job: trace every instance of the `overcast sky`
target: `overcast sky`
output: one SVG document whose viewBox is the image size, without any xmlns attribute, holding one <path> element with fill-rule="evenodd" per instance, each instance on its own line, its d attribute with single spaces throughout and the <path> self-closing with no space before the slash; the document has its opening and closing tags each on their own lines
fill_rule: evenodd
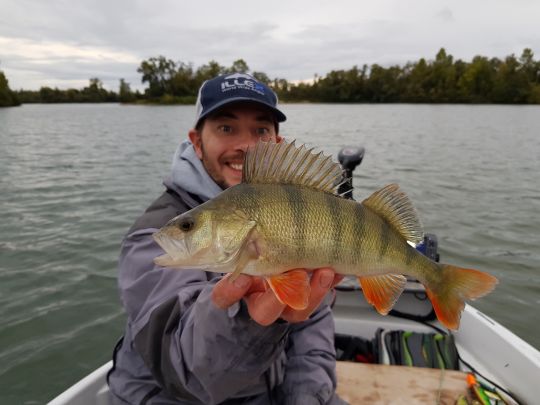
<svg viewBox="0 0 540 405">
<path fill-rule="evenodd" d="M 90 77 L 99 77 L 108 88 L 117 90 L 119 78 L 124 78 L 134 88 L 142 88 L 137 68 L 142 60 L 161 54 L 172 60 L 192 63 L 197 67 L 212 60 L 228 67 L 236 59 L 243 58 L 253 70 L 266 72 L 270 78 L 280 77 L 292 81 L 312 78 L 315 74 L 324 75 L 333 69 L 350 69 L 353 65 L 374 64 L 402 64 L 424 57 L 432 60 L 441 46 L 454 56 L 468 61 L 475 55 L 503 57 L 513 53 L 519 56 L 524 48 L 529 47 L 535 52 L 535 59 L 540 59 L 540 0 L 383 0 L 369 1 L 355 0 L 333 1 L 299 0 L 248 1 L 190 0 L 0 0 L 0 69 L 6 73 L 12 89 L 38 89 L 42 86 L 65 88 L 86 86 Z"/>
</svg>

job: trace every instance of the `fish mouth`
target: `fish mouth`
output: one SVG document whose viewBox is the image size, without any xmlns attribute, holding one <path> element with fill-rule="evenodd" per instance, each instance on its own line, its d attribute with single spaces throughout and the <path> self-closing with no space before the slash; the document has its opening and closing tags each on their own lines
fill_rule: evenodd
<svg viewBox="0 0 540 405">
<path fill-rule="evenodd" d="M 163 267 L 179 267 L 188 266 L 193 269 L 207 269 L 210 265 L 214 271 L 224 270 L 230 267 L 236 263 L 243 249 L 246 246 L 247 240 L 239 248 L 229 252 L 217 251 L 213 249 L 201 249 L 199 252 L 191 253 L 188 242 L 184 239 L 176 239 L 171 237 L 162 231 L 158 231 L 152 235 L 157 244 L 165 251 L 164 255 L 159 256 L 154 259 L 154 263 Z"/>
<path fill-rule="evenodd" d="M 166 256 L 171 259 L 175 262 L 180 262 L 187 259 L 191 256 L 189 249 L 185 240 L 172 238 L 164 233 L 160 231 L 154 233 L 153 237 L 157 244 L 165 251 L 166 255 L 159 257 L 164 258 Z"/>
<path fill-rule="evenodd" d="M 226 267 L 237 258 L 238 252 L 224 257 L 215 251 L 212 258 L 207 257 L 212 250 L 206 249 L 202 249 L 196 252 L 192 253 L 186 240 L 184 239 L 175 239 L 163 232 L 159 231 L 152 235 L 158 245 L 165 251 L 164 255 L 159 256 L 154 259 L 155 264 L 165 267 L 177 267 L 188 266 L 194 269 L 202 269 L 207 268 L 210 264 L 217 268 Z"/>
</svg>

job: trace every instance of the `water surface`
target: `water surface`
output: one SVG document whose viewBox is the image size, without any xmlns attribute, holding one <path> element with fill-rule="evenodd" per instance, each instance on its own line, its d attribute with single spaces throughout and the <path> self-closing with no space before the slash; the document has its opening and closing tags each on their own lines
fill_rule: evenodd
<svg viewBox="0 0 540 405">
<path fill-rule="evenodd" d="M 114 342 L 122 333 L 124 318 L 116 290 L 116 261 L 122 237 L 135 219 L 159 194 L 176 145 L 184 139 L 193 122 L 194 108 L 103 105 L 27 105 L 0 111 L 0 404 L 42 404 L 109 359 Z M 474 305 L 536 347 L 540 349 L 540 190 L 540 106 L 378 105 L 292 105 L 282 106 L 290 120 L 282 125 L 282 134 L 335 154 L 345 145 L 365 146 L 367 156 L 355 175 L 355 198 L 362 199 L 386 184 L 397 181 L 414 202 L 427 232 L 437 233 L 442 261 L 491 272 L 501 280 L 496 292 L 476 302 Z"/>
</svg>

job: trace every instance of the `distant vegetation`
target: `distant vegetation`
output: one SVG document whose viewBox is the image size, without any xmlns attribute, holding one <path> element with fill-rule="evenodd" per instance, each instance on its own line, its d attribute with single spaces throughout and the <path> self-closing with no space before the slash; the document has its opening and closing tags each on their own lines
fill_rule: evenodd
<svg viewBox="0 0 540 405">
<path fill-rule="evenodd" d="M 174 104 L 194 104 L 199 86 L 203 81 L 219 74 L 236 72 L 250 73 L 275 89 L 282 101 L 297 102 L 390 103 L 479 103 L 540 104 L 540 61 L 535 61 L 532 49 L 525 49 L 519 58 L 512 54 L 503 59 L 477 56 L 471 61 L 456 60 L 442 48 L 433 60 L 422 59 L 401 66 L 397 65 L 386 67 L 375 64 L 361 67 L 355 66 L 348 70 L 334 70 L 323 76 L 316 75 L 310 82 L 292 83 L 282 78 L 271 79 L 263 72 L 251 71 L 243 59 L 236 60 L 230 67 L 224 67 L 214 60 L 195 69 L 191 63 L 176 62 L 161 56 L 142 61 L 137 70 L 141 75 L 141 82 L 147 86 L 143 93 L 131 91 L 130 84 L 121 79 L 117 93 L 104 90 L 99 79 L 90 79 L 90 85 L 80 90 L 61 90 L 44 87 L 37 91 L 20 90 L 16 93 L 22 102 L 116 102 Z"/>
<path fill-rule="evenodd" d="M 104 89 L 101 81 L 97 78 L 90 78 L 88 86 L 81 89 L 73 89 L 61 90 L 57 88 L 41 87 L 39 91 L 20 90 L 16 92 L 22 103 L 88 103 L 111 102 L 116 102 L 120 101 L 118 94 L 113 91 L 108 91 Z"/>
<path fill-rule="evenodd" d="M 17 96 L 9 87 L 8 81 L 3 72 L 0 70 L 0 107 L 4 107 L 15 106 L 20 105 L 20 102 Z"/>
</svg>

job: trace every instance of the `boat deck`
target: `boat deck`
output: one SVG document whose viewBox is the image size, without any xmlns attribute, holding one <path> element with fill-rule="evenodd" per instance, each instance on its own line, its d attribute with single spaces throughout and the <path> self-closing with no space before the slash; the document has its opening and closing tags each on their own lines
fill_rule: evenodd
<svg viewBox="0 0 540 405">
<path fill-rule="evenodd" d="M 337 393 L 344 400 L 351 404 L 429 404 L 454 405 L 457 398 L 461 395 L 467 396 L 466 373 L 459 371 L 400 366 L 396 366 L 347 362 L 337 362 L 337 370 L 338 380 Z"/>
<path fill-rule="evenodd" d="M 346 362 L 337 362 L 338 384 L 337 393 L 350 404 L 455 404 L 460 395 L 467 394 L 466 372 L 460 371 Z M 506 388 L 522 403 L 536 403 L 540 392 L 538 385 L 540 378 L 540 353 L 506 329 L 472 307 L 466 306 L 462 317 L 460 330 L 453 333 L 460 356 L 484 376 Z M 339 292 L 333 309 L 336 333 L 371 339 L 379 328 L 390 330 L 405 330 L 417 332 L 433 332 L 432 328 L 426 324 L 392 316 L 381 317 L 365 301 L 360 291 Z M 49 405 L 109 405 L 109 394 L 105 379 L 106 374 L 113 364 L 109 362 L 55 398 Z M 396 308 L 424 315 L 430 307 L 429 301 L 422 299 L 420 290 L 414 289 L 401 296 Z M 516 403 L 509 399 L 507 403 Z"/>
</svg>

